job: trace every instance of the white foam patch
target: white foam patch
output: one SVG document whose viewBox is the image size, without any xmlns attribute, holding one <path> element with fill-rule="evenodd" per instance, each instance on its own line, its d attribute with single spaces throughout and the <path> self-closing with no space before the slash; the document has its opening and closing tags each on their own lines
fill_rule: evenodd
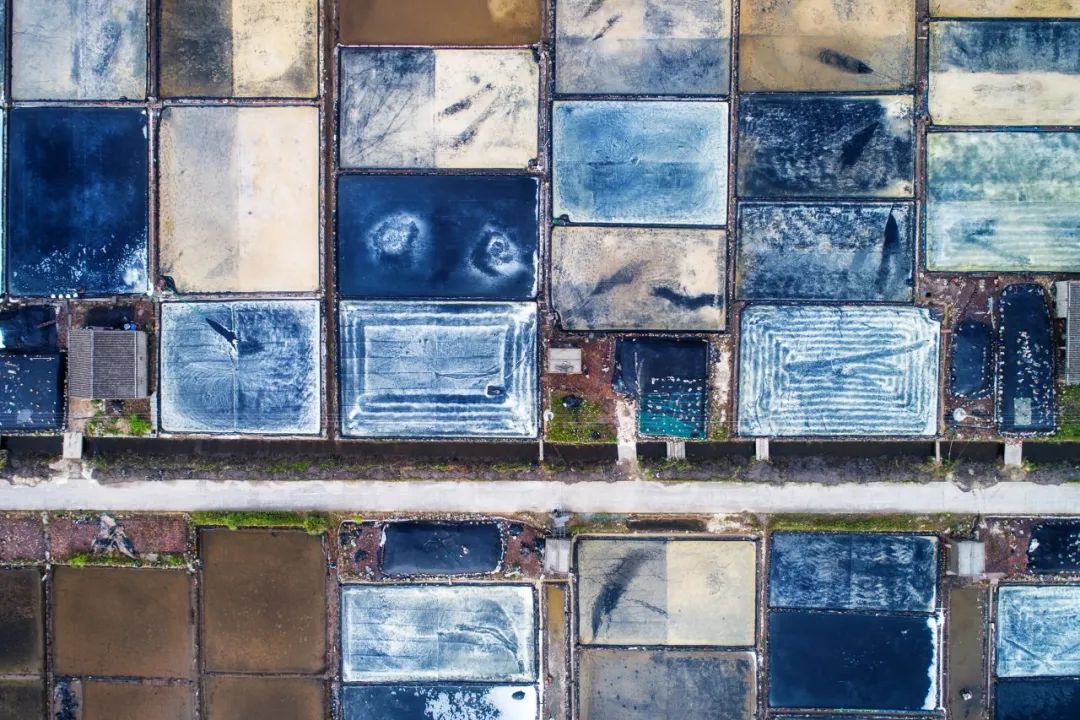
<svg viewBox="0 0 1080 720">
<path fill-rule="evenodd" d="M 927 617 L 927 623 L 931 632 L 933 655 L 928 669 L 929 683 L 927 695 L 923 705 L 923 710 L 937 710 L 939 702 L 939 690 L 941 631 L 941 623 L 938 615 Z"/>
</svg>

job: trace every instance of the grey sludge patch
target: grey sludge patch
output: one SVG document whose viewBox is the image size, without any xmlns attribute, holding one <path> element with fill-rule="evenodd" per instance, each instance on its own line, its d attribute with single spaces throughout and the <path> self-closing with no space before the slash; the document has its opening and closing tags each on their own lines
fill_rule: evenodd
<svg viewBox="0 0 1080 720">
<path fill-rule="evenodd" d="M 233 87 L 233 61 L 231 3 L 220 0 L 163 0 L 161 9 L 160 44 L 161 65 L 160 78 L 161 94 L 167 97 L 184 96 L 229 96 Z"/>
<path fill-rule="evenodd" d="M 579 683 L 579 706 L 581 720 L 656 720 L 660 718 L 708 718 L 712 720 L 751 720 L 756 696 L 754 654 L 748 652 L 660 651 L 589 649 L 581 652 Z"/>
</svg>

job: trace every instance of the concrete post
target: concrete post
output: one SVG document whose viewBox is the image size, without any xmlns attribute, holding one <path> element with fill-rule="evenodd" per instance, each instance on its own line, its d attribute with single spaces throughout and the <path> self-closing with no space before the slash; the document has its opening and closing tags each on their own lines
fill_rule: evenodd
<svg viewBox="0 0 1080 720">
<path fill-rule="evenodd" d="M 668 441 L 666 444 L 666 455 L 669 460 L 685 460 L 686 456 L 686 446 L 684 441 Z"/>
<path fill-rule="evenodd" d="M 1006 467 L 1021 467 L 1023 463 L 1023 446 L 1022 442 L 1007 441 L 1005 444 L 1004 455 L 1004 463 Z"/>
<path fill-rule="evenodd" d="M 755 438 L 755 444 L 756 460 L 763 462 L 770 462 L 770 442 L 768 438 Z"/>
<path fill-rule="evenodd" d="M 62 457 L 63 460 L 81 460 L 83 455 L 84 438 L 82 433 L 74 432 L 67 432 L 63 434 Z"/>
</svg>

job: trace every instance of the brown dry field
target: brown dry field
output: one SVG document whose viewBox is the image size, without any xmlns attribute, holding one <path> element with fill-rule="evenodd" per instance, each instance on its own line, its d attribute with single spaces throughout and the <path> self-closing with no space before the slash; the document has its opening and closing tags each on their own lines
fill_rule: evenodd
<svg viewBox="0 0 1080 720">
<path fill-rule="evenodd" d="M 41 573 L 36 569 L 0 570 L 0 673 L 11 674 L 39 674 L 43 672 L 43 613 Z"/>
<path fill-rule="evenodd" d="M 208 671 L 250 673 L 321 673 L 326 667 L 327 632 L 326 562 L 321 538 L 290 531 L 235 531 L 214 529 L 203 531 L 201 537 L 203 568 L 202 596 L 204 669 Z"/>
<path fill-rule="evenodd" d="M 87 676 L 91 675 L 172 678 L 193 678 L 195 671 L 195 655 L 192 601 L 192 578 L 182 570 L 56 567 L 53 584 L 53 643 L 55 672 L 60 675 Z"/>
<path fill-rule="evenodd" d="M 324 716 L 325 688 L 321 680 L 304 678 L 232 677 L 212 676 L 205 681 L 205 704 L 207 720 L 321 720 Z"/>
<path fill-rule="evenodd" d="M 99 682 L 84 682 L 82 697 L 82 720 L 175 720 L 194 717 L 194 686 L 172 685 L 145 685 Z"/>
</svg>

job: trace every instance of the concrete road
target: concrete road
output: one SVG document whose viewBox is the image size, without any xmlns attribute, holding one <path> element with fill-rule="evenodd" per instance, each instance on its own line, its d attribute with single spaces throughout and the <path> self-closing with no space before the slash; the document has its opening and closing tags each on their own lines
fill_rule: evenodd
<svg viewBox="0 0 1080 720">
<path fill-rule="evenodd" d="M 0 485 L 0 510 L 72 510 L 88 508 L 137 511 L 264 510 L 462 512 L 491 513 L 524 511 L 547 512 L 555 508 L 582 513 L 696 513 L 723 514 L 747 511 L 756 512 L 877 513 L 1080 514 L 1080 483 L 1047 486 L 1024 482 L 1009 482 L 967 492 L 948 482 L 926 484 L 882 483 L 832 485 L 801 484 L 781 485 L 711 482 L 685 482 L 671 483 L 640 481 L 562 483 L 543 481 L 210 481 L 188 480 L 102 484 L 90 479 L 51 480 L 33 485 Z"/>
</svg>

